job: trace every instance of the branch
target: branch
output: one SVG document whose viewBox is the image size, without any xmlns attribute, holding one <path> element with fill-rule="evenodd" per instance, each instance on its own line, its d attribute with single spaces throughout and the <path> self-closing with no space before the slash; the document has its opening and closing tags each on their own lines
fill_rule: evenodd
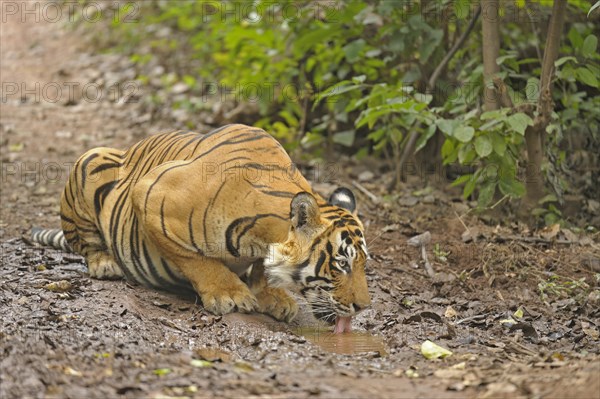
<svg viewBox="0 0 600 399">
<path fill-rule="evenodd" d="M 564 24 L 564 18 L 566 6 L 566 1 L 555 1 L 553 5 L 552 15 L 551 15 L 545 47 L 542 65 L 542 70 L 540 78 L 540 95 L 538 101 L 538 115 L 539 121 L 535 121 L 543 126 L 547 124 L 553 108 L 551 93 L 552 80 L 554 73 L 554 64 L 558 56 L 560 41 Z"/>
<path fill-rule="evenodd" d="M 476 10 L 470 22 L 466 29 L 447 54 L 432 74 L 428 82 L 428 89 L 433 90 L 439 76 L 443 70 L 450 61 L 455 54 L 465 42 L 468 36 L 474 28 L 477 21 L 481 13 L 481 6 L 479 5 Z"/>
<path fill-rule="evenodd" d="M 478 6 L 476 11 L 464 32 L 462 34 L 432 74 L 427 84 L 429 89 L 433 91 L 440 75 L 443 70 L 447 65 L 466 40 L 468 36 L 472 31 L 481 13 L 481 6 Z M 397 186 L 401 171 L 408 158 L 413 152 L 418 136 L 418 130 L 422 123 L 417 123 L 411 130 L 408 135 L 409 137 L 406 143 L 401 157 L 396 167 L 396 174 L 395 178 L 388 187 L 390 190 Z"/>
</svg>

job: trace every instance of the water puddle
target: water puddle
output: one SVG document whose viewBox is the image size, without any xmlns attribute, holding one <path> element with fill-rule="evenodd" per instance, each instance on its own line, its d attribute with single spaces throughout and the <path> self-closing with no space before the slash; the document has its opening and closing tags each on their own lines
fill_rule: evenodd
<svg viewBox="0 0 600 399">
<path fill-rule="evenodd" d="M 295 333 L 302 336 L 313 343 L 319 346 L 326 351 L 341 354 L 356 354 L 368 352 L 377 352 L 382 356 L 386 356 L 385 346 L 382 338 L 365 332 L 355 332 L 339 334 L 334 334 L 329 330 L 321 328 L 299 328 L 294 330 Z"/>
</svg>

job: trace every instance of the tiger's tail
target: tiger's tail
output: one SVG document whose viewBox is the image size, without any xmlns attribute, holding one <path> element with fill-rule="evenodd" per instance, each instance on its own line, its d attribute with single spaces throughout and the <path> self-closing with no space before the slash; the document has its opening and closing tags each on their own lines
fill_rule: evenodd
<svg viewBox="0 0 600 399">
<path fill-rule="evenodd" d="M 60 229 L 46 229 L 34 227 L 31 231 L 31 240 L 36 243 L 46 246 L 48 246 L 68 252 L 73 252 L 66 239 L 62 230 Z"/>
</svg>

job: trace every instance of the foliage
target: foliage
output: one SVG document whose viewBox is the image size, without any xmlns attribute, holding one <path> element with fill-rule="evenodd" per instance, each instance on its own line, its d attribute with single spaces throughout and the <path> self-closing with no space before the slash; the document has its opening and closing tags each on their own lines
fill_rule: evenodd
<svg viewBox="0 0 600 399">
<path fill-rule="evenodd" d="M 130 52 L 133 60 L 140 64 L 147 63 L 153 57 L 167 57 L 184 54 L 184 60 L 175 63 L 176 76 L 169 83 L 185 82 L 198 95 L 222 99 L 225 91 L 228 100 L 255 105 L 257 110 L 253 123 L 271 131 L 291 149 L 300 146 L 318 156 L 333 146 L 346 147 L 361 157 L 369 153 L 391 155 L 397 163 L 412 128 L 419 133 L 416 151 L 424 151 L 432 137 L 443 135 L 441 158 L 446 165 L 457 163 L 470 166 L 472 172 L 458 177 L 453 184 L 462 187 L 465 198 L 476 194 L 480 208 L 484 208 L 500 197 L 520 198 L 524 193 L 523 175 L 524 131 L 534 120 L 523 109 L 535 103 L 540 95 L 539 80 L 543 38 L 552 2 L 533 0 L 502 3 L 500 74 L 514 107 L 488 112 L 481 112 L 482 75 L 480 34 L 470 35 L 440 76 L 436 87 L 428 87 L 429 78 L 472 17 L 479 2 L 469 0 L 432 2 L 428 1 L 396 2 L 381 0 L 350 0 L 342 2 L 318 2 L 290 0 L 242 2 L 174 2 L 162 1 L 142 2 L 138 25 L 113 21 L 113 38 L 121 50 Z M 554 193 L 539 212 L 550 222 L 561 216 L 556 206 L 567 188 L 565 136 L 584 135 L 599 143 L 600 116 L 598 28 L 585 16 L 599 6 L 588 1 L 569 0 L 567 30 L 556 65 L 556 79 L 552 96 L 557 106 L 548 129 L 547 164 L 543 166 L 545 175 Z M 208 106 L 203 101 L 175 105 L 196 109 Z"/>
<path fill-rule="evenodd" d="M 538 289 L 542 300 L 546 300 L 550 297 L 566 298 L 575 297 L 581 299 L 585 298 L 590 291 L 590 286 L 585 282 L 586 278 L 581 278 L 577 280 L 572 279 L 555 275 L 551 275 L 547 280 L 538 282 Z"/>
</svg>

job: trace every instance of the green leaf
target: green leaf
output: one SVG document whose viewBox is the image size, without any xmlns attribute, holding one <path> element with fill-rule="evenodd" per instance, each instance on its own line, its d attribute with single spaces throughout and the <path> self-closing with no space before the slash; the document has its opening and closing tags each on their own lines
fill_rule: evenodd
<svg viewBox="0 0 600 399">
<path fill-rule="evenodd" d="M 478 207 L 483 208 L 488 206 L 492 200 L 495 192 L 496 185 L 494 181 L 486 183 L 480 188 L 478 198 Z"/>
<path fill-rule="evenodd" d="M 577 60 L 575 57 L 571 56 L 564 56 L 566 57 L 562 57 L 555 61 L 554 65 L 558 68 L 566 62 L 569 61 L 577 62 Z"/>
<path fill-rule="evenodd" d="M 349 130 L 345 131 L 339 132 L 333 135 L 332 139 L 334 143 L 342 145 L 347 147 L 351 147 L 353 145 L 355 138 L 355 131 L 353 130 Z"/>
<path fill-rule="evenodd" d="M 414 97 L 417 101 L 427 104 L 428 104 L 432 101 L 433 97 L 433 96 L 429 94 L 416 93 L 415 92 Z"/>
<path fill-rule="evenodd" d="M 508 177 L 501 179 L 498 186 L 502 194 L 511 196 L 512 197 L 518 198 L 522 197 L 525 193 L 525 186 L 519 181 L 512 177 Z"/>
<path fill-rule="evenodd" d="M 576 73 L 577 71 L 577 77 L 579 81 L 589 86 L 596 87 L 598 87 L 598 82 L 597 78 L 593 73 L 592 71 L 587 68 L 583 67 L 579 67 L 581 68 L 577 68 Z"/>
<path fill-rule="evenodd" d="M 346 58 L 349 63 L 354 63 L 360 59 L 360 54 L 365 47 L 366 43 L 364 39 L 358 39 L 351 42 L 342 48 L 344 52 Z"/>
<path fill-rule="evenodd" d="M 481 120 L 496 119 L 501 118 L 505 116 L 505 112 L 501 109 L 499 110 L 495 110 L 487 111 L 481 114 L 480 118 Z"/>
<path fill-rule="evenodd" d="M 438 127 L 444 134 L 448 136 L 452 136 L 453 131 L 457 121 L 445 119 L 440 119 L 435 123 Z"/>
<path fill-rule="evenodd" d="M 458 140 L 464 143 L 471 141 L 474 135 L 475 131 L 473 127 L 469 126 L 459 126 L 454 130 L 452 135 Z"/>
<path fill-rule="evenodd" d="M 333 86 L 318 94 L 315 98 L 315 102 L 313 106 L 314 110 L 318 104 L 322 99 L 339 95 L 344 93 L 363 88 L 363 85 L 357 84 L 349 84 L 350 82 L 346 80 L 339 83 Z"/>
<path fill-rule="evenodd" d="M 524 136 L 525 131 L 527 127 L 533 125 L 533 120 L 527 115 L 523 113 L 517 113 L 508 117 L 507 121 L 510 127 L 516 132 Z"/>
<path fill-rule="evenodd" d="M 494 132 L 494 133 L 490 134 L 490 137 L 492 144 L 493 149 L 496 154 L 502 157 L 505 154 L 506 150 L 506 144 L 505 140 L 503 136 L 499 134 Z"/>
<path fill-rule="evenodd" d="M 474 146 L 476 151 L 478 155 L 482 158 L 486 157 L 492 153 L 493 149 L 492 143 L 491 143 L 490 139 L 486 136 L 478 136 L 475 140 Z"/>
<path fill-rule="evenodd" d="M 527 80 L 527 84 L 525 89 L 526 93 L 526 97 L 528 101 L 534 103 L 538 101 L 540 92 L 540 82 L 538 78 L 532 77 Z"/>
<path fill-rule="evenodd" d="M 471 143 L 467 143 L 467 144 L 460 147 L 458 153 L 458 158 L 460 163 L 463 164 L 469 163 L 475 159 L 477 154 L 473 148 L 473 146 Z"/>
<path fill-rule="evenodd" d="M 473 177 L 472 179 L 467 180 L 463 190 L 463 198 L 466 199 L 473 193 L 477 181 L 478 180 Z"/>
<path fill-rule="evenodd" d="M 419 137 L 416 144 L 415 151 L 413 152 L 417 152 L 424 147 L 430 138 L 435 134 L 436 130 L 436 125 L 430 125 Z"/>
<path fill-rule="evenodd" d="M 552 194 L 548 194 L 538 201 L 539 204 L 543 204 L 549 202 L 558 202 L 556 195 Z"/>
<path fill-rule="evenodd" d="M 589 34 L 585 39 L 581 50 L 583 55 L 588 58 L 592 57 L 595 53 L 597 48 L 598 42 L 598 40 L 596 36 L 592 34 Z"/>
<path fill-rule="evenodd" d="M 173 371 L 169 368 L 159 368 L 159 369 L 152 370 L 154 374 L 159 376 L 164 375 L 166 375 L 172 372 Z"/>
<path fill-rule="evenodd" d="M 443 144 L 441 149 L 441 153 L 443 160 L 444 165 L 446 165 L 456 161 L 458 155 L 453 142 L 451 139 L 446 139 Z"/>
<path fill-rule="evenodd" d="M 504 61 L 511 59 L 515 59 L 517 57 L 517 53 L 515 52 L 513 53 L 508 54 L 501 56 L 500 56 L 496 59 L 496 63 L 497 65 L 501 65 L 505 62 Z"/>
<path fill-rule="evenodd" d="M 451 184 L 452 188 L 453 187 L 464 184 L 465 183 L 474 178 L 474 175 L 472 174 L 468 174 L 460 176 L 454 180 Z"/>
</svg>

